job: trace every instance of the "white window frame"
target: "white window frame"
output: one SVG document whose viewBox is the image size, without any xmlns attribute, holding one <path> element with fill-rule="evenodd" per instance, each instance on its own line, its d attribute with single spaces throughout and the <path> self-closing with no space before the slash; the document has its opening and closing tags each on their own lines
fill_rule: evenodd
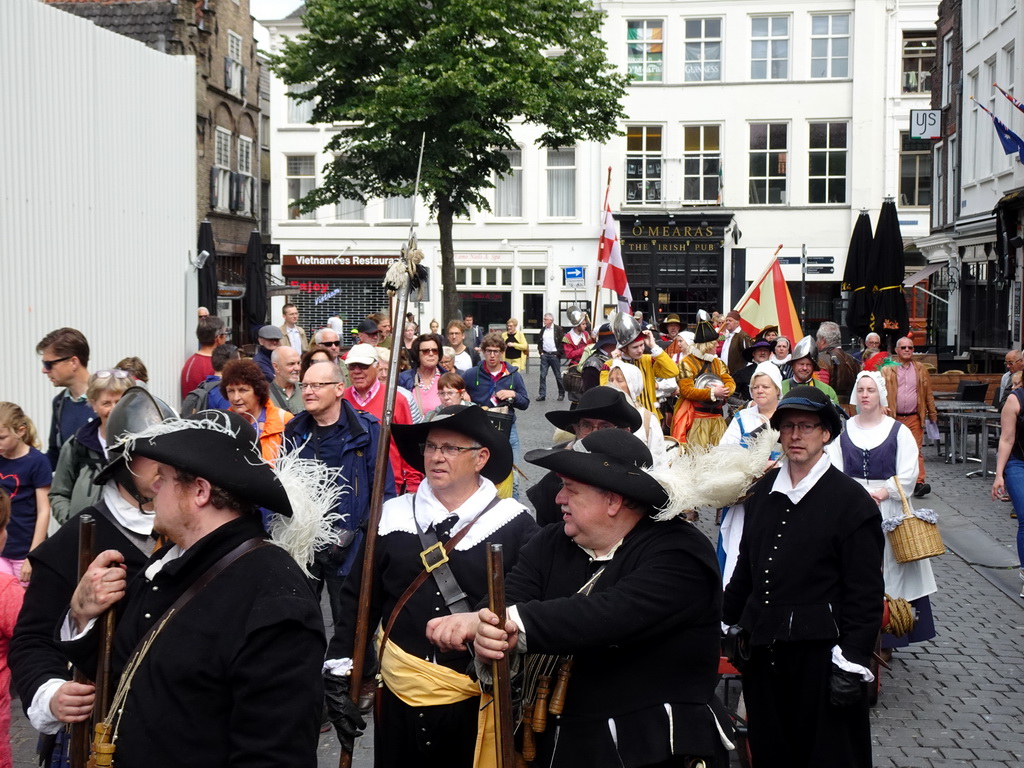
<svg viewBox="0 0 1024 768">
<path fill-rule="evenodd" d="M 967 111 L 965 143 L 965 151 L 970 153 L 963 166 L 967 168 L 969 176 L 964 180 L 969 184 L 979 178 L 978 167 L 978 159 L 982 154 L 979 144 L 982 140 L 979 119 L 983 115 L 973 99 L 967 99 Z M 968 96 L 977 93 L 978 83 L 978 71 L 976 70 L 966 76 L 966 92 Z M 984 116 L 986 120 L 990 119 Z"/>
<path fill-rule="evenodd" d="M 790 39 L 792 24 L 792 18 L 788 15 L 775 15 L 771 16 L 751 16 L 751 65 L 750 74 L 751 80 L 789 80 Z M 767 22 L 768 27 L 766 34 L 756 34 L 754 26 L 759 21 Z M 785 34 L 776 34 L 775 26 L 777 21 L 784 21 L 786 25 Z M 776 51 L 776 43 L 784 43 L 785 49 L 785 55 L 781 57 L 774 55 Z M 757 62 L 763 63 L 765 68 L 763 76 L 758 76 L 755 72 L 754 67 Z M 780 75 L 773 74 L 773 70 L 777 62 L 782 62 L 784 69 L 784 73 Z M 759 44 L 764 44 L 764 56 L 756 55 L 755 49 Z"/>
<path fill-rule="evenodd" d="M 255 210 L 255 195 L 253 167 L 254 149 L 255 142 L 249 137 L 240 136 L 238 139 L 237 156 L 238 180 L 239 187 L 238 194 L 238 200 L 239 204 L 236 213 L 246 216 L 254 216 Z"/>
<path fill-rule="evenodd" d="M 661 125 L 627 125 L 627 143 L 625 173 L 625 204 L 631 206 L 661 205 L 664 199 L 664 145 L 665 127 Z M 629 143 L 632 131 L 639 131 L 640 141 L 640 148 L 629 149 Z M 657 150 L 649 148 L 654 132 L 657 132 Z M 631 198 L 631 188 L 637 192 Z"/>
<path fill-rule="evenodd" d="M 933 182 L 932 225 L 935 228 L 941 227 L 945 222 L 947 199 L 946 182 L 943 170 L 943 143 L 940 141 L 932 146 Z"/>
<path fill-rule="evenodd" d="M 723 17 L 713 17 L 688 18 L 683 20 L 684 30 L 684 53 L 683 80 L 690 83 L 699 82 L 721 82 L 724 40 L 723 32 L 724 22 Z M 718 36 L 708 34 L 707 29 L 709 22 L 718 23 Z M 700 23 L 700 36 L 690 36 L 690 26 L 695 23 Z M 717 57 L 708 56 L 709 48 L 713 49 L 717 45 Z"/>
<path fill-rule="evenodd" d="M 750 205 L 762 205 L 783 206 L 788 205 L 790 200 L 788 180 L 791 127 L 788 122 L 778 121 L 755 121 L 748 124 L 748 200 Z M 782 126 L 785 130 L 785 147 L 772 146 L 772 126 Z M 755 155 L 765 155 L 765 175 L 754 175 L 750 166 Z M 765 147 L 752 147 L 754 126 L 765 126 Z M 781 199 L 775 202 L 770 202 L 773 185 L 778 191 L 781 179 Z M 784 167 L 783 172 L 772 174 L 771 169 L 773 155 L 776 159 L 776 167 L 780 162 Z M 759 189 L 755 189 L 755 184 L 760 185 L 762 182 L 764 187 L 763 200 Z M 757 200 L 753 199 L 757 192 Z"/>
<path fill-rule="evenodd" d="M 297 200 L 302 198 L 314 188 L 316 183 L 316 156 L 309 154 L 286 155 L 286 193 L 288 202 L 287 221 L 316 221 L 316 211 L 300 213 L 294 204 Z M 293 171 L 292 161 L 307 160 L 311 163 L 312 174 Z M 298 182 L 294 186 L 293 182 Z"/>
<path fill-rule="evenodd" d="M 900 144 L 899 160 L 900 166 L 900 188 L 899 199 L 901 207 L 917 207 L 926 208 L 932 205 L 935 196 L 934 177 L 934 169 L 930 167 L 927 174 L 922 174 L 920 165 L 922 158 L 927 158 L 929 163 L 933 162 L 931 151 L 931 143 L 927 140 L 918 140 L 910 139 L 908 130 L 899 132 Z M 905 158 L 913 158 L 915 163 L 913 201 L 907 198 L 903 183 L 904 176 L 903 167 Z M 921 192 L 920 185 L 921 179 L 927 177 L 932 186 L 930 191 L 931 198 L 926 202 L 920 202 Z M 906 149 L 904 142 L 919 142 L 920 149 Z"/>
<path fill-rule="evenodd" d="M 547 217 L 553 219 L 575 219 L 577 215 L 577 182 L 578 150 L 575 146 L 556 149 L 545 149 L 546 211 Z M 551 161 L 561 159 L 570 159 L 570 164 L 560 165 Z M 564 186 L 565 192 L 559 194 Z"/>
<path fill-rule="evenodd" d="M 810 79 L 847 79 L 851 77 L 852 68 L 850 59 L 852 51 L 851 42 L 851 36 L 852 30 L 850 13 L 837 13 L 833 14 L 811 14 L 811 56 Z M 817 33 L 813 32 L 815 22 L 820 19 L 827 19 L 827 31 L 823 33 Z M 847 32 L 843 33 L 834 31 L 835 24 L 837 19 L 845 19 Z M 824 74 L 815 74 L 815 62 L 825 60 L 826 67 Z M 824 55 L 816 55 L 816 48 L 821 48 L 815 43 L 824 43 L 825 50 Z M 845 62 L 845 72 L 836 74 L 837 65 L 840 61 Z M 845 54 L 837 54 L 835 48 L 845 48 Z"/>
<path fill-rule="evenodd" d="M 232 136 L 231 132 L 217 125 L 215 129 L 214 144 L 214 171 L 216 175 L 215 185 L 216 205 L 212 207 L 219 211 L 229 211 L 231 203 L 231 153 Z"/>
<path fill-rule="evenodd" d="M 952 136 L 948 140 L 946 195 L 946 210 L 945 223 L 950 223 L 954 221 L 958 213 L 960 194 L 960 179 L 961 165 L 958 153 L 958 137 Z"/>
<path fill-rule="evenodd" d="M 502 219 L 521 219 L 523 215 L 523 168 L 524 152 L 522 146 L 515 149 L 501 151 L 509 161 L 511 167 L 508 173 L 503 175 L 496 174 L 494 184 L 494 202 L 493 213 L 495 218 Z"/>
<path fill-rule="evenodd" d="M 228 54 L 226 58 L 230 63 L 230 80 L 225 83 L 225 90 L 237 96 L 242 96 L 243 74 L 242 54 L 243 50 L 243 38 L 232 30 L 227 30 L 227 46 Z"/>
<path fill-rule="evenodd" d="M 1014 155 L 1003 155 L 1002 143 L 998 140 L 993 123 L 988 132 L 990 150 L 988 155 L 989 159 L 989 164 L 986 175 L 998 173 L 1013 162 Z M 1000 116 L 996 101 L 997 91 L 993 83 L 997 81 L 998 73 L 998 62 L 996 56 L 992 56 L 983 63 L 985 75 L 983 82 L 989 90 L 986 106 L 991 113 L 1002 120 L 1006 124 L 1005 116 Z M 986 118 L 991 123 L 991 119 L 986 114 Z M 1000 99 L 1006 100 L 999 93 Z"/>
<path fill-rule="evenodd" d="M 288 86 L 286 93 L 286 117 L 288 125 L 312 125 L 314 100 L 310 99 L 297 99 L 295 95 L 306 93 L 314 87 L 313 83 L 302 83 Z"/>
<path fill-rule="evenodd" d="M 396 221 L 406 223 L 412 221 L 415 214 L 413 200 L 411 196 L 389 196 L 384 199 L 383 212 L 384 221 Z"/>
<path fill-rule="evenodd" d="M 917 30 L 904 30 L 901 43 L 901 92 L 906 95 L 925 94 L 931 94 L 931 70 L 934 65 L 936 54 L 936 40 L 933 32 Z M 926 49 L 913 44 L 930 41 L 932 45 L 930 53 Z M 908 67 L 908 62 L 914 62 L 916 67 L 911 71 Z M 922 64 L 930 58 L 931 62 L 926 68 Z M 909 87 L 912 80 L 914 87 Z"/>
<path fill-rule="evenodd" d="M 664 37 L 665 21 L 661 19 L 627 19 L 626 51 L 627 63 L 627 73 L 632 83 L 664 82 Z M 642 36 L 633 39 L 629 36 L 635 28 Z"/>
<path fill-rule="evenodd" d="M 683 177 L 682 202 L 689 204 L 701 203 L 706 204 L 718 204 L 720 199 L 720 176 L 722 157 L 722 124 L 713 124 L 683 125 Z M 694 196 L 687 194 L 688 183 L 695 179 L 700 195 Z M 717 148 L 710 150 L 708 136 L 710 128 L 718 135 L 715 141 Z M 690 140 L 695 131 L 698 138 L 698 149 L 690 149 Z M 714 182 L 714 195 L 704 194 L 709 180 Z M 709 162 L 714 167 L 708 167 Z"/>
<path fill-rule="evenodd" d="M 953 33 L 949 33 L 944 36 L 942 44 L 943 68 L 942 91 L 941 98 L 942 106 L 946 106 L 951 103 L 953 68 Z"/>
<path fill-rule="evenodd" d="M 848 121 L 808 121 L 808 205 L 847 205 L 849 199 L 850 159 L 850 126 Z M 825 126 L 826 145 L 822 147 L 811 147 L 810 135 L 815 126 Z M 811 155 L 824 154 L 826 163 L 825 174 L 811 174 Z M 824 181 L 824 200 L 812 200 L 811 188 L 814 183 Z M 841 126 L 845 129 L 843 133 L 842 145 L 833 145 L 833 127 Z M 833 182 L 842 179 L 842 199 L 832 199 Z M 833 173 L 833 159 L 842 155 L 842 173 Z"/>
</svg>

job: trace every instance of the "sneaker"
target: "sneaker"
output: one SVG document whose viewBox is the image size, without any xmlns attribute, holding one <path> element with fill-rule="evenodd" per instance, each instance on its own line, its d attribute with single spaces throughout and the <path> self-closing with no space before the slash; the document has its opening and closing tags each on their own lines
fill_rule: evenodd
<svg viewBox="0 0 1024 768">
<path fill-rule="evenodd" d="M 923 497 L 929 494 L 931 490 L 931 486 L 927 483 L 916 483 L 913 493 L 913 496 L 919 498 Z"/>
<path fill-rule="evenodd" d="M 562 394 L 561 394 L 557 397 L 557 401 L 560 402 L 564 401 L 565 397 L 564 393 Z"/>
<path fill-rule="evenodd" d="M 535 397 L 535 402 L 542 402 L 546 400 L 546 397 L 544 396 L 540 396 L 536 398 Z"/>
</svg>

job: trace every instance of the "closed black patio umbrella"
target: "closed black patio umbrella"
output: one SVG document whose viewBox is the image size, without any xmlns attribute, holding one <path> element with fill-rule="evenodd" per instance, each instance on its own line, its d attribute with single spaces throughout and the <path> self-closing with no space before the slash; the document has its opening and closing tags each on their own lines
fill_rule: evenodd
<svg viewBox="0 0 1024 768">
<path fill-rule="evenodd" d="M 909 334 L 909 321 L 903 284 L 905 276 L 905 262 L 904 249 L 895 202 L 890 197 L 882 205 L 873 240 L 874 260 L 877 288 L 872 314 L 871 329 L 882 337 L 883 348 L 893 346 L 896 338 Z"/>
<path fill-rule="evenodd" d="M 245 279 L 244 316 L 247 326 L 247 338 L 251 341 L 255 341 L 255 335 L 259 328 L 267 323 L 267 293 L 265 264 L 262 240 L 258 230 L 253 230 L 250 235 L 245 256 Z"/>
<path fill-rule="evenodd" d="M 850 292 L 847 309 L 846 324 L 851 334 L 862 338 L 870 331 L 871 313 L 876 270 L 872 268 L 872 237 L 869 216 L 865 208 L 858 217 L 850 241 L 844 273 L 842 289 Z"/>
<path fill-rule="evenodd" d="M 213 316 L 217 313 L 218 289 L 217 258 L 212 225 L 210 221 L 204 220 L 200 225 L 198 232 L 197 255 L 205 251 L 209 254 L 203 267 L 198 270 L 198 306 L 206 307 Z"/>
</svg>

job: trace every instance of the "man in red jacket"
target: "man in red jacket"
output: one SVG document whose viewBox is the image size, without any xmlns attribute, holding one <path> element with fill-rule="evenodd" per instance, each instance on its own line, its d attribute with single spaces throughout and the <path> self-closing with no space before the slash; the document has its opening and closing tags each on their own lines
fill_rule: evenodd
<svg viewBox="0 0 1024 768">
<path fill-rule="evenodd" d="M 343 398 L 347 400 L 357 409 L 371 414 L 379 420 L 383 418 L 385 399 L 384 383 L 378 380 L 379 364 L 376 348 L 369 344 L 361 343 L 353 346 L 346 357 L 351 384 L 344 392 Z M 423 478 L 422 474 L 411 468 L 398 451 L 396 444 L 392 441 L 390 447 L 390 459 L 396 485 L 396 493 L 400 495 L 405 492 L 415 492 Z M 393 424 L 413 424 L 411 413 L 407 400 L 401 396 L 395 398 Z"/>
</svg>

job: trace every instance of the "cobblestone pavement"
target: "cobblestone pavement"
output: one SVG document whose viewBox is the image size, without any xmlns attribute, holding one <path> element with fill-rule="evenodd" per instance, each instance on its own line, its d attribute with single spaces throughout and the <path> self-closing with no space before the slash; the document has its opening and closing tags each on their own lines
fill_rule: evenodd
<svg viewBox="0 0 1024 768">
<path fill-rule="evenodd" d="M 1009 519 L 1011 504 L 990 500 L 991 479 L 966 478 L 966 472 L 979 469 L 979 464 L 947 464 L 926 446 L 926 469 L 933 493 L 924 499 L 913 500 L 916 507 L 930 507 L 938 511 L 947 554 L 932 560 L 939 591 L 931 598 L 938 636 L 932 641 L 896 651 L 890 669 L 883 671 L 880 700 L 872 712 L 875 768 L 1015 768 L 1024 762 L 1024 657 L 1024 599 L 1020 599 L 1015 544 L 1017 521 Z M 550 445 L 552 429 L 542 415 L 568 406 L 568 402 L 556 402 L 557 389 L 549 378 L 547 400 L 520 413 L 518 423 L 523 452 Z M 16 768 L 34 767 L 35 734 L 24 716 L 19 700 L 13 701 L 12 744 Z M 321 737 L 318 764 L 324 768 L 337 766 L 339 749 L 333 732 Z M 372 728 L 357 744 L 354 766 L 368 768 L 372 763 Z M 525 374 L 531 394 L 537 390 L 538 372 L 536 366 Z M 526 464 L 527 488 L 542 476 L 538 469 Z M 710 536 L 718 535 L 708 515 L 698 525 Z M 994 467 L 995 451 L 989 450 L 989 467 Z"/>
</svg>

